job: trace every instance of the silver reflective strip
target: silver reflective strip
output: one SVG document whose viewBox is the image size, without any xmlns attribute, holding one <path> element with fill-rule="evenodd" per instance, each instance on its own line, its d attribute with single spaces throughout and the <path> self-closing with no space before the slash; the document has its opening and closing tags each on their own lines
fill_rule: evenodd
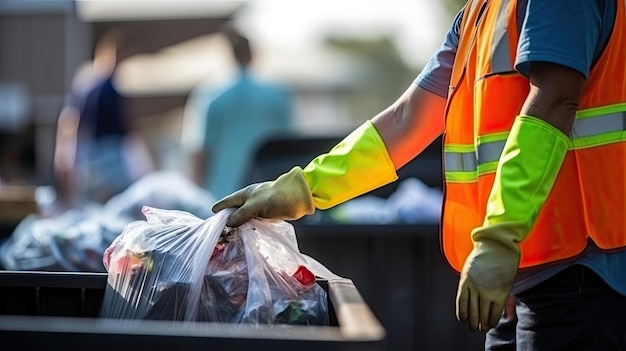
<svg viewBox="0 0 626 351">
<path fill-rule="evenodd" d="M 490 162 L 499 161 L 505 145 L 506 140 L 500 140 L 502 141 L 497 141 L 479 144 L 478 151 L 479 164 L 485 164 Z"/>
<path fill-rule="evenodd" d="M 502 1 L 498 14 L 494 31 L 492 43 L 492 52 L 491 73 L 500 73 L 513 71 L 513 61 L 510 56 L 509 45 L 509 39 L 507 34 L 509 1 Z"/>
<path fill-rule="evenodd" d="M 477 165 L 476 154 L 473 152 L 445 152 L 444 159 L 446 172 L 468 172 L 477 170 Z"/>
<path fill-rule="evenodd" d="M 478 166 L 492 162 L 496 162 L 500 159 L 506 140 L 482 143 L 478 147 L 478 151 L 476 152 L 471 151 L 467 152 L 452 152 L 446 151 L 444 159 L 445 161 L 445 172 L 472 172 L 477 171 Z"/>
<path fill-rule="evenodd" d="M 476 172 L 479 166 L 492 162 L 496 162 L 500 159 L 506 143 L 506 139 L 480 143 L 476 152 L 472 151 L 460 152 L 454 152 L 446 151 L 444 155 L 445 167 L 445 172 Z M 626 111 L 617 112 L 574 120 L 573 131 L 572 131 L 574 139 L 604 134 L 613 132 L 626 131 Z"/>
<path fill-rule="evenodd" d="M 607 133 L 617 131 L 622 131 L 626 130 L 626 111 L 624 111 L 588 118 L 576 119 L 573 125 L 572 136 L 575 138 L 584 137 Z"/>
</svg>

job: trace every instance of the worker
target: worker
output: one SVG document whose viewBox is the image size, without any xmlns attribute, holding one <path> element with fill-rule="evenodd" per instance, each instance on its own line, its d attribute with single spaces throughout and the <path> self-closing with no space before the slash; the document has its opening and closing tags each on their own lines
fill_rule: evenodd
<svg viewBox="0 0 626 351">
<path fill-rule="evenodd" d="M 417 78 L 391 106 L 366 121 L 326 153 L 318 156 L 303 168 L 296 166 L 273 181 L 251 184 L 214 203 L 213 211 L 236 207 L 226 225 L 237 226 L 254 217 L 293 220 L 336 205 L 396 180 L 397 171 L 422 151 L 442 133 L 445 195 L 441 222 L 442 250 L 449 264 L 460 275 L 456 300 L 457 318 L 474 330 L 486 331 L 485 350 L 517 349 L 528 350 L 626 350 L 626 123 L 626 2 L 622 0 L 545 1 L 535 0 L 469 0 L 457 15 L 440 49 L 436 51 Z"/>
</svg>

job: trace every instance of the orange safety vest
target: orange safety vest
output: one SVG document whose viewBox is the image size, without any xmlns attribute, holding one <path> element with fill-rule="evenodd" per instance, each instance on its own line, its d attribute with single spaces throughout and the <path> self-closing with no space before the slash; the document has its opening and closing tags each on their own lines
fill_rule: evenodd
<svg viewBox="0 0 626 351">
<path fill-rule="evenodd" d="M 487 200 L 494 181 L 495 171 L 509 131 L 529 92 L 529 81 L 513 69 L 519 36 L 516 21 L 517 0 L 477 0 L 467 2 L 462 21 L 459 46 L 453 68 L 447 108 L 444 147 L 445 198 L 442 217 L 441 240 L 442 249 L 448 261 L 456 271 L 461 271 L 463 264 L 473 247 L 470 234 L 473 229 L 482 225 L 485 216 Z M 577 112 L 571 137 L 571 144 L 555 183 L 529 235 L 521 245 L 521 268 L 538 265 L 573 257 L 583 252 L 590 237 L 600 248 L 609 250 L 626 247 L 626 0 L 617 0 L 617 15 L 611 37 L 603 52 L 590 71 Z"/>
</svg>

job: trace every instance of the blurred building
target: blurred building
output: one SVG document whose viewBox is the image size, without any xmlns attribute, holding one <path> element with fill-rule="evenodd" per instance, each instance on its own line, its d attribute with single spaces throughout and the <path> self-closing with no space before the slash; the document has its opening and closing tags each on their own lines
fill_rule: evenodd
<svg viewBox="0 0 626 351">
<path fill-rule="evenodd" d="M 51 182 L 54 141 L 56 121 L 75 73 L 82 63 L 91 58 L 94 42 L 99 35 L 110 28 L 122 28 L 131 34 L 134 54 L 122 64 L 119 74 L 120 91 L 129 98 L 132 119 L 144 133 L 158 165 L 165 167 L 174 166 L 169 162 L 176 153 L 184 107 L 190 90 L 199 84 L 218 85 L 229 77 L 232 71 L 224 44 L 212 34 L 226 21 L 231 21 L 248 1 L 196 1 L 192 0 L 164 1 L 139 0 L 131 1 L 84 0 L 0 0 L 0 103 L 0 128 L 8 137 L 3 139 L 0 179 L 9 182 L 44 184 Z M 256 68 L 262 76 L 284 82 L 296 90 L 297 122 L 305 132 L 324 133 L 326 129 L 349 129 L 353 124 L 340 96 L 359 87 L 360 72 L 366 70 L 367 62 L 347 54 L 321 48 L 303 46 L 280 51 L 269 47 L 258 47 L 259 57 Z"/>
</svg>

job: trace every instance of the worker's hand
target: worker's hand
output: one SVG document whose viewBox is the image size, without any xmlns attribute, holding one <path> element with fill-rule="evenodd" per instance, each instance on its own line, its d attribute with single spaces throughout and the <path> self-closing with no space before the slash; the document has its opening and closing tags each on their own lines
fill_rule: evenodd
<svg viewBox="0 0 626 351">
<path fill-rule="evenodd" d="M 255 217 L 283 220 L 295 220 L 315 211 L 312 195 L 307 182 L 300 167 L 295 167 L 290 171 L 282 175 L 275 180 L 250 185 L 220 200 L 213 205 L 212 211 L 217 212 L 225 208 L 238 207 L 229 217 L 226 226 L 236 227 Z"/>
<path fill-rule="evenodd" d="M 516 244 L 510 241 L 502 240 L 496 240 L 488 235 L 477 238 L 474 248 L 466 260 L 460 276 L 456 300 L 456 311 L 458 320 L 462 322 L 468 322 L 470 330 L 474 331 L 479 330 L 485 332 L 497 325 L 505 306 L 505 302 L 508 298 L 516 277 L 520 256 L 519 250 Z M 491 230 L 491 234 L 501 228 L 480 228 L 479 230 L 487 231 Z"/>
</svg>

